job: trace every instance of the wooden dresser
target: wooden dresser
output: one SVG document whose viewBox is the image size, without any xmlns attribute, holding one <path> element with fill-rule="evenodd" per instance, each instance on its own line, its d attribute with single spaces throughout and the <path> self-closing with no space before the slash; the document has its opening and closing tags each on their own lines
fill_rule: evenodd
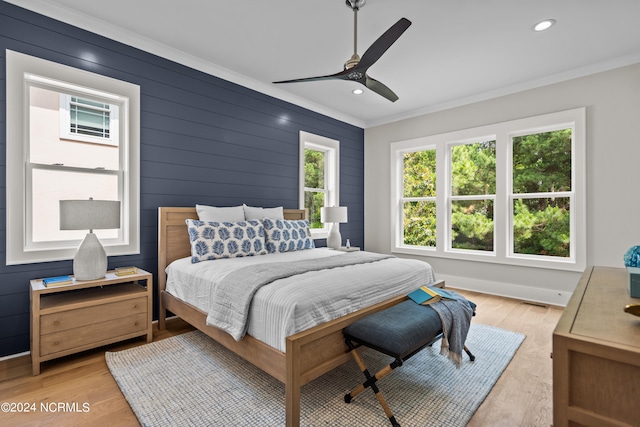
<svg viewBox="0 0 640 427">
<path fill-rule="evenodd" d="M 640 318 L 624 312 L 625 304 L 640 303 L 640 299 L 630 297 L 626 270 L 621 268 L 589 267 L 585 271 L 572 296 L 553 334 L 553 413 L 554 427 L 577 426 L 605 427 L 610 426 L 640 426 Z"/>
</svg>

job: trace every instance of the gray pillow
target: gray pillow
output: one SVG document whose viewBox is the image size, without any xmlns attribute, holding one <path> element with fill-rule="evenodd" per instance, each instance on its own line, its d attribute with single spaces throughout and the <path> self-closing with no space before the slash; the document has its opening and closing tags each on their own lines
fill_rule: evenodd
<svg viewBox="0 0 640 427">
<path fill-rule="evenodd" d="M 211 222 L 237 222 L 244 221 L 245 219 L 243 206 L 225 207 L 216 207 L 204 205 L 198 205 L 197 203 L 196 208 L 197 213 L 200 221 Z"/>
<path fill-rule="evenodd" d="M 274 219 L 275 220 L 280 219 L 284 219 L 283 206 L 271 208 L 255 207 L 248 206 L 243 204 L 245 220 L 260 220 L 264 218 Z"/>
</svg>

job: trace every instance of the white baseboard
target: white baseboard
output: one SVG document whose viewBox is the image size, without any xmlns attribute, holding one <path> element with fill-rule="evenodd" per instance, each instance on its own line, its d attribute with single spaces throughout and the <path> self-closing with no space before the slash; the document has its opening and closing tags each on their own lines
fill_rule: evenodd
<svg viewBox="0 0 640 427">
<path fill-rule="evenodd" d="M 436 278 L 445 280 L 447 287 L 479 292 L 494 295 L 527 301 L 558 306 L 566 306 L 572 294 L 571 292 L 565 292 L 556 290 L 498 282 L 451 275 L 438 274 Z"/>
<path fill-rule="evenodd" d="M 30 355 L 30 351 L 26 351 L 26 352 L 19 353 L 7 355 L 7 356 L 0 357 L 0 362 L 8 360 L 19 357 Z"/>
</svg>

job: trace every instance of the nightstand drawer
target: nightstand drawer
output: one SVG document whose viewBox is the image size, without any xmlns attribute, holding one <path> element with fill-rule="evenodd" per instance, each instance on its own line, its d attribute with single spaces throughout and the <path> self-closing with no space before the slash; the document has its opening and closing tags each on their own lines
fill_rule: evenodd
<svg viewBox="0 0 640 427">
<path fill-rule="evenodd" d="M 105 341 L 109 341 L 115 338 L 128 335 L 136 332 L 145 333 L 148 325 L 148 317 L 146 312 L 131 316 L 119 318 L 74 328 L 41 336 L 40 345 L 40 355 L 43 356 L 64 351 L 75 348 L 99 343 Z"/>
<path fill-rule="evenodd" d="M 76 328 L 80 325 L 86 325 L 104 322 L 116 318 L 120 318 L 147 312 L 147 296 L 137 298 L 123 301 L 119 301 L 100 305 L 59 312 L 41 316 L 40 321 L 40 330 L 42 335 L 44 335 Z"/>
</svg>

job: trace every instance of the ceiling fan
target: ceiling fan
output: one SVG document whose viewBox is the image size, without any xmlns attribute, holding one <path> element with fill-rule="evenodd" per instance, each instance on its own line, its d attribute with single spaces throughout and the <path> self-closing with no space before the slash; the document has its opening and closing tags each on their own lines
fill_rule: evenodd
<svg viewBox="0 0 640 427">
<path fill-rule="evenodd" d="M 399 99 L 397 95 L 390 89 L 380 82 L 370 77 L 366 74 L 367 70 L 379 59 L 406 30 L 412 24 L 408 19 L 402 18 L 391 27 L 374 42 L 365 52 L 361 58 L 357 52 L 357 13 L 362 6 L 366 3 L 366 0 L 346 0 L 346 5 L 354 11 L 354 53 L 351 57 L 344 65 L 344 70 L 334 74 L 321 76 L 273 82 L 276 84 L 336 79 L 355 81 L 362 84 L 373 91 L 393 102 Z"/>
</svg>

